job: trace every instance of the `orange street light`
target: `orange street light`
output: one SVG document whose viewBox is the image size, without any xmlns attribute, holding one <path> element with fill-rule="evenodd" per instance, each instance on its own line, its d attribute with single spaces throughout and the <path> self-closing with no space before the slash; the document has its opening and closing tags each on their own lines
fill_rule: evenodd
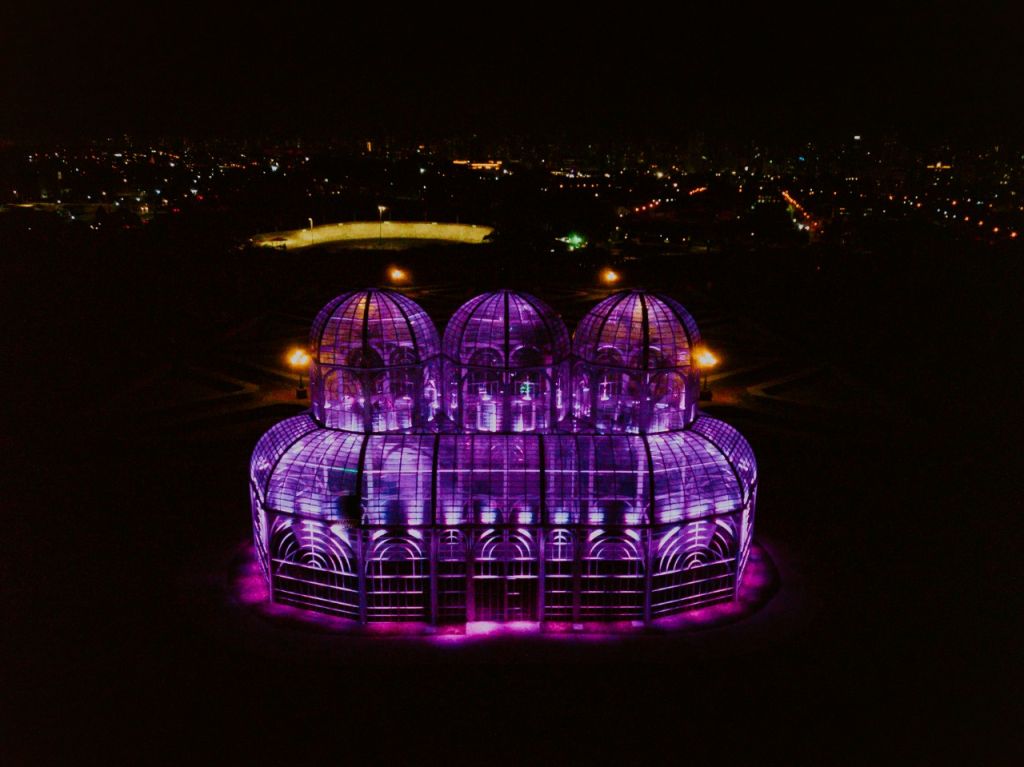
<svg viewBox="0 0 1024 767">
<path fill-rule="evenodd" d="M 409 276 L 407 272 L 401 268 L 397 267 L 391 267 L 388 271 L 388 276 L 392 283 L 400 283 L 408 281 Z"/>
<path fill-rule="evenodd" d="M 701 347 L 697 352 L 695 356 L 698 366 L 703 369 L 709 369 L 713 367 L 718 363 L 718 359 L 710 350 L 705 347 Z"/>
<path fill-rule="evenodd" d="M 296 399 L 306 399 L 308 395 L 303 378 L 303 371 L 307 369 L 311 359 L 305 350 L 298 348 L 293 348 L 290 352 L 287 358 L 290 366 L 298 372 L 298 384 L 296 390 Z"/>
<path fill-rule="evenodd" d="M 715 366 L 719 361 L 717 357 L 706 347 L 702 346 L 695 350 L 694 359 L 700 372 L 701 386 L 699 397 L 700 401 L 708 401 L 712 400 L 712 393 L 709 385 L 708 374 L 709 370 Z"/>
<path fill-rule="evenodd" d="M 600 278 L 602 282 L 608 285 L 613 285 L 619 282 L 621 275 L 617 272 L 610 268 L 606 268 L 601 271 Z"/>
</svg>

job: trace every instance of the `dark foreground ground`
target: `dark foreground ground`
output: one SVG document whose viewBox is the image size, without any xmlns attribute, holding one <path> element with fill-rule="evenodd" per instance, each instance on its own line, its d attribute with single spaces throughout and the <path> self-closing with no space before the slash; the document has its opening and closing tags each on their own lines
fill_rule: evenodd
<svg viewBox="0 0 1024 767">
<path fill-rule="evenodd" d="M 559 308 L 571 324 L 601 295 L 592 288 L 600 255 L 543 260 L 514 253 L 428 247 L 407 254 L 334 251 L 300 255 L 189 251 L 146 242 L 69 252 L 66 242 L 19 242 L 8 265 L 3 484 L 4 529 L 1 731 L 5 763 L 235 763 L 255 757 L 298 764 L 323 749 L 330 763 L 536 762 L 729 760 L 828 764 L 1011 763 L 1020 756 L 1017 644 L 1008 635 L 1020 612 L 1019 551 L 1017 301 L 1020 255 L 944 241 L 934 234 L 895 232 L 887 251 L 856 260 L 850 255 L 811 254 L 648 259 L 624 264 L 628 281 L 667 290 L 688 305 L 725 361 L 711 410 L 750 437 L 762 471 L 756 533 L 782 572 L 781 590 L 758 614 L 736 625 L 676 636 L 637 636 L 617 641 L 495 641 L 445 646 L 410 640 L 339 637 L 268 621 L 237 602 L 228 582 L 232 559 L 249 534 L 246 470 L 249 452 L 262 430 L 296 408 L 278 368 L 288 342 L 300 342 L 318 305 L 345 289 L 378 282 L 387 258 L 413 270 L 412 292 L 441 324 L 463 298 L 499 283 L 527 287 Z"/>
</svg>

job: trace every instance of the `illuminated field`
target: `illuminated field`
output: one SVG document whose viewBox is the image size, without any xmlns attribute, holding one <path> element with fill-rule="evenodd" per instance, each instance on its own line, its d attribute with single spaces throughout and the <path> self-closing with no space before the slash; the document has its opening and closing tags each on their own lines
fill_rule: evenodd
<svg viewBox="0 0 1024 767">
<path fill-rule="evenodd" d="M 480 244 L 493 231 L 492 227 L 467 224 L 431 222 L 361 221 L 323 225 L 297 230 L 266 233 L 253 236 L 249 241 L 256 246 L 289 250 L 327 243 L 347 241 L 402 240 L 422 240 Z"/>
</svg>

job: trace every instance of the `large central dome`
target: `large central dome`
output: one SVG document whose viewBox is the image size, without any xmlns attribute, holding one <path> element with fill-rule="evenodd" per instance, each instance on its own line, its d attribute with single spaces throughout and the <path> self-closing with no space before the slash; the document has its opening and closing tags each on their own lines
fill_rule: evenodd
<svg viewBox="0 0 1024 767">
<path fill-rule="evenodd" d="M 450 361 L 465 365 L 504 368 L 517 368 L 556 364 L 567 358 L 570 352 L 569 334 L 560 317 L 544 302 L 526 293 L 501 290 L 476 296 L 458 309 L 449 322 L 444 333 L 443 352 Z"/>
<path fill-rule="evenodd" d="M 466 431 L 499 432 L 531 432 L 546 429 L 561 421 L 565 414 L 567 398 L 563 391 L 568 372 L 570 345 L 568 332 L 560 317 L 545 303 L 526 293 L 501 290 L 474 297 L 455 312 L 444 333 L 443 350 L 446 388 L 445 413 L 453 424 Z"/>
</svg>

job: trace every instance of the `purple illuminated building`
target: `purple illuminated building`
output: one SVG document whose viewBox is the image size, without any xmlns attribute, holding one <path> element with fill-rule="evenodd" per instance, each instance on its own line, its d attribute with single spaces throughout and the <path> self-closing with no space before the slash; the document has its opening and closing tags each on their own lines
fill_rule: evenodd
<svg viewBox="0 0 1024 767">
<path fill-rule="evenodd" d="M 626 290 L 602 301 L 582 319 L 572 339 L 560 317 L 542 301 L 525 293 L 504 290 L 477 296 L 456 311 L 440 340 L 431 319 L 415 302 L 395 291 L 372 289 L 343 294 L 323 308 L 311 328 L 311 411 L 276 424 L 259 440 L 252 458 L 250 480 L 255 544 L 271 600 L 362 622 L 407 621 L 426 623 L 644 621 L 734 599 L 744 573 L 753 527 L 758 472 L 750 446 L 735 429 L 698 411 L 699 377 L 692 356 L 700 340 L 698 327 L 680 303 L 660 294 Z"/>
</svg>

